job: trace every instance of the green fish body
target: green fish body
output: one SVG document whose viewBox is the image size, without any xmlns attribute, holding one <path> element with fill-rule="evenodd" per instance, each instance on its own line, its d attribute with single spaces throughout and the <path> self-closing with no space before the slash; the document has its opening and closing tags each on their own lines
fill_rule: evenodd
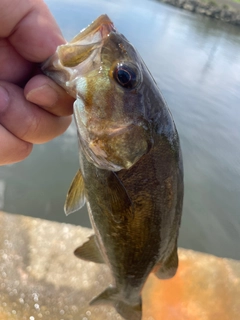
<svg viewBox="0 0 240 320">
<path fill-rule="evenodd" d="M 58 47 L 56 54 L 48 59 L 43 66 L 43 71 L 75 97 L 74 114 L 78 131 L 79 145 L 80 169 L 73 181 L 66 199 L 65 212 L 68 214 L 81 208 L 86 202 L 90 218 L 95 234 L 82 246 L 76 249 L 75 253 L 79 258 L 109 265 L 115 283 L 91 301 L 91 305 L 111 303 L 126 320 L 140 320 L 142 316 L 141 290 L 151 271 L 161 280 L 174 276 L 178 267 L 177 242 L 182 210 L 183 194 L 183 172 L 181 152 L 178 135 L 172 116 L 152 76 L 138 53 L 122 34 L 117 32 L 109 18 L 103 14 L 69 43 Z"/>
</svg>

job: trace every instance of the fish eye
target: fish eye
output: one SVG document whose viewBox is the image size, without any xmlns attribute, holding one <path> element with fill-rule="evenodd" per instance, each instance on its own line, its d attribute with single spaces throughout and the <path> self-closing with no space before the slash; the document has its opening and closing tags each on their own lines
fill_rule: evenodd
<svg viewBox="0 0 240 320">
<path fill-rule="evenodd" d="M 140 77 L 140 72 L 136 66 L 130 63 L 121 63 L 117 65 L 114 70 L 113 75 L 116 81 L 123 87 L 129 89 L 134 89 L 138 84 L 140 80 L 141 76 Z"/>
</svg>

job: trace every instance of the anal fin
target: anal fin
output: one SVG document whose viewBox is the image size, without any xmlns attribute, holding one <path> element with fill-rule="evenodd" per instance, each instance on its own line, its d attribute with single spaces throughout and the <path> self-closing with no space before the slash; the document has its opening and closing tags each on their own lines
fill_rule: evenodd
<svg viewBox="0 0 240 320">
<path fill-rule="evenodd" d="M 176 274 L 178 266 L 178 261 L 177 246 L 176 246 L 170 255 L 165 261 L 161 262 L 158 263 L 155 269 L 155 275 L 160 279 L 167 279 L 171 278 Z"/>
<path fill-rule="evenodd" d="M 128 303 L 128 302 L 121 299 L 121 296 L 118 291 L 117 288 L 113 287 L 108 287 L 108 288 L 96 297 L 90 302 L 90 305 L 109 304 L 113 306 L 116 310 L 124 319 L 129 320 L 141 320 L 142 318 L 142 301 L 140 296 L 139 299 L 135 304 Z"/>
<path fill-rule="evenodd" d="M 105 263 L 105 262 L 101 254 L 97 244 L 96 241 L 95 235 L 93 235 L 89 237 L 89 240 L 75 250 L 74 253 L 77 257 L 83 260 L 89 261 L 97 263 Z"/>
</svg>

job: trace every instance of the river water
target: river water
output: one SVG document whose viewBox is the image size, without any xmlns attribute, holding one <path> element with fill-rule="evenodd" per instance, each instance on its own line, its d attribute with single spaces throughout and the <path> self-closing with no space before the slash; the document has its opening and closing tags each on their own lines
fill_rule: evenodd
<svg viewBox="0 0 240 320">
<path fill-rule="evenodd" d="M 171 110 L 178 129 L 182 145 L 185 173 L 185 197 L 182 224 L 180 234 L 180 246 L 221 256 L 240 259 L 240 88 L 240 28 L 156 2 L 144 0 L 136 2 L 128 0 L 116 1 L 90 0 L 86 1 L 78 0 L 48 0 L 46 1 L 59 24 L 65 37 L 70 40 L 81 29 L 86 26 L 100 14 L 107 13 L 120 31 L 132 42 L 141 54 L 156 80 Z M 28 159 L 20 163 L 0 168 L 0 209 L 11 212 L 64 222 L 90 226 L 86 208 L 65 218 L 63 207 L 66 192 L 73 177 L 78 168 L 78 154 L 75 128 L 73 124 L 66 133 L 48 144 L 36 146 Z"/>
</svg>

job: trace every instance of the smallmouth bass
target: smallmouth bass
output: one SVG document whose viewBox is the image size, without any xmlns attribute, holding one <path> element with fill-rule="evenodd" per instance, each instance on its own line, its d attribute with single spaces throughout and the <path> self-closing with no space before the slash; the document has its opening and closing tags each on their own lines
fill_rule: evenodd
<svg viewBox="0 0 240 320">
<path fill-rule="evenodd" d="M 74 106 L 74 115 L 78 132 L 80 168 L 75 177 L 69 190 L 65 205 L 66 215 L 81 208 L 86 202 L 90 218 L 95 234 L 84 244 L 74 252 L 80 258 L 99 263 L 107 263 L 114 277 L 114 284 L 92 300 L 91 305 L 109 303 L 114 306 L 121 316 L 128 320 L 140 320 L 142 316 L 141 290 L 149 274 L 153 271 L 160 280 L 174 276 L 178 267 L 177 242 L 182 210 L 183 194 L 183 172 L 181 150 L 177 131 L 171 114 L 152 76 L 138 53 L 125 37 L 116 30 L 112 22 L 106 15 L 102 15 L 67 44 L 58 47 L 56 53 L 43 64 L 42 70 L 76 99 Z"/>
</svg>

